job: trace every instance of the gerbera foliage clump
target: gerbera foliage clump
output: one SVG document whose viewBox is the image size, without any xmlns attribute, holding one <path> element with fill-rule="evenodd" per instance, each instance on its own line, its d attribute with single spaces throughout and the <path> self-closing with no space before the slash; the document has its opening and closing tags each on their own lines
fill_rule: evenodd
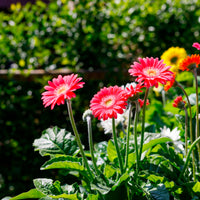
<svg viewBox="0 0 200 200">
<path fill-rule="evenodd" d="M 10 199 L 25 199 L 36 198 L 42 200 L 58 199 L 85 200 L 122 200 L 145 199 L 149 200 L 200 199 L 200 167 L 196 163 L 200 163 L 199 111 L 197 71 L 199 63 L 199 55 L 185 57 L 179 64 L 179 69 L 189 71 L 191 64 L 196 64 L 193 69 L 194 83 L 195 101 L 192 93 L 188 96 L 189 90 L 179 83 L 175 74 L 171 71 L 171 67 L 162 60 L 153 57 L 139 58 L 129 68 L 130 77 L 136 81 L 121 87 L 117 85 L 101 88 L 91 99 L 87 109 L 83 114 L 83 120 L 87 125 L 87 129 L 80 132 L 86 131 L 88 136 L 88 149 L 82 143 L 79 131 L 76 125 L 72 108 L 73 104 L 72 98 L 76 101 L 76 92 L 83 87 L 82 78 L 75 74 L 68 75 L 63 77 L 60 75 L 47 83 L 42 94 L 44 107 L 51 106 L 52 110 L 56 105 L 67 104 L 67 110 L 72 128 L 73 134 L 56 126 L 49 128 L 43 132 L 41 137 L 34 141 L 33 146 L 43 157 L 48 155 L 49 159 L 42 165 L 41 170 L 48 170 L 53 169 L 60 170 L 64 175 L 64 180 L 53 180 L 49 178 L 37 178 L 33 180 L 35 188 Z M 94 144 L 93 137 L 96 132 L 92 131 L 94 118 L 100 122 L 102 134 L 110 134 L 109 139 Z M 167 90 L 162 90 L 162 104 L 153 97 L 152 89 L 160 85 Z M 74 182 L 67 183 L 68 176 L 74 176 Z M 178 49 L 174 49 L 175 54 L 179 59 Z M 178 87 L 179 96 L 174 90 Z M 168 59 L 172 59 L 171 53 Z"/>
</svg>

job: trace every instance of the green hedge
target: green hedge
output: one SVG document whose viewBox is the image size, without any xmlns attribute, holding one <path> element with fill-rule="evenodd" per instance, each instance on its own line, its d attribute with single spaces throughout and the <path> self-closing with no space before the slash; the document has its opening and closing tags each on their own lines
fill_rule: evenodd
<svg viewBox="0 0 200 200">
<path fill-rule="evenodd" d="M 200 2 L 196 0 L 186 0 L 172 1 L 162 0 L 158 1 L 146 0 L 137 1 L 133 0 L 125 2 L 118 0 L 104 1 L 106 0 L 92 0 L 79 1 L 58 0 L 50 2 L 48 6 L 41 1 L 37 1 L 35 5 L 26 4 L 25 7 L 13 6 L 9 13 L 0 12 L 0 64 L 1 68 L 24 68 L 33 69 L 37 68 L 50 69 L 68 67 L 76 70 L 80 68 L 89 69 L 97 69 L 102 68 L 109 69 L 118 68 L 129 65 L 137 56 L 154 56 L 159 57 L 168 48 L 172 46 L 178 46 L 186 48 L 190 51 L 192 43 L 200 40 L 199 30 L 200 20 Z"/>
</svg>

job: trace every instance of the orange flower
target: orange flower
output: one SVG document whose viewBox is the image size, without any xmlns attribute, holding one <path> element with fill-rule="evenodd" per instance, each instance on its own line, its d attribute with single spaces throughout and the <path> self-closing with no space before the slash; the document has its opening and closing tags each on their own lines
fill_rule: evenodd
<svg viewBox="0 0 200 200">
<path fill-rule="evenodd" d="M 195 67 L 198 68 L 198 66 L 200 63 L 200 56 L 196 54 L 192 54 L 191 56 L 188 56 L 180 62 L 179 67 L 180 70 L 184 71 L 188 71 L 194 69 Z"/>
<path fill-rule="evenodd" d="M 167 81 L 165 85 L 164 86 L 164 90 L 167 91 L 173 86 L 175 81 L 176 73 L 175 73 L 171 76 L 173 76 L 173 79 L 171 81 Z"/>
</svg>

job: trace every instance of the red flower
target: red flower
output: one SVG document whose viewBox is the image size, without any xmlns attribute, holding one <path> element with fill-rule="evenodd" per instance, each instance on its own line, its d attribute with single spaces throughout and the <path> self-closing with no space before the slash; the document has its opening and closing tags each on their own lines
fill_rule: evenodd
<svg viewBox="0 0 200 200">
<path fill-rule="evenodd" d="M 192 54 L 194 55 L 188 56 L 180 62 L 179 67 L 180 70 L 185 71 L 185 70 L 188 71 L 196 67 L 197 69 L 198 67 L 198 66 L 200 63 L 200 56 L 196 54 Z"/>
<path fill-rule="evenodd" d="M 139 105 L 140 103 L 140 108 L 142 108 L 144 104 L 144 100 L 140 99 L 138 99 Z M 149 99 L 147 99 L 146 104 L 147 105 L 151 104 L 149 103 Z"/>
<path fill-rule="evenodd" d="M 178 108 L 183 109 L 186 103 L 186 101 L 183 101 L 182 96 L 178 96 L 177 98 L 176 96 L 176 100 L 175 98 L 173 105 L 172 103 L 173 107 L 174 107 Z"/>
<path fill-rule="evenodd" d="M 194 42 L 192 46 L 196 48 L 198 50 L 200 50 L 200 44 L 196 42 L 195 44 Z"/>
<path fill-rule="evenodd" d="M 175 73 L 171 76 L 173 76 L 173 79 L 169 81 L 168 80 L 164 86 L 164 90 L 167 91 L 174 85 L 176 74 Z"/>
<path fill-rule="evenodd" d="M 144 92 L 140 89 L 142 88 L 145 87 L 141 85 L 143 84 L 139 83 L 135 85 L 135 88 L 133 85 L 129 85 L 131 86 L 125 88 L 126 93 L 129 99 L 131 97 L 136 97 L 137 99 L 137 94 L 140 92 Z"/>
<path fill-rule="evenodd" d="M 115 86 L 111 86 L 107 88 L 105 87 L 102 89 L 96 94 L 94 96 L 90 102 L 90 108 L 92 111 L 93 115 L 99 119 L 103 118 L 103 120 L 107 120 L 109 118 L 117 118 L 117 114 L 121 114 L 125 111 L 122 109 L 125 109 L 127 104 L 126 102 L 127 100 L 127 96 L 125 90 L 124 91 L 121 87 Z"/>
<path fill-rule="evenodd" d="M 133 65 L 131 65 L 131 69 L 129 69 L 129 73 L 133 76 L 134 76 L 138 77 L 136 79 L 137 82 L 143 82 L 144 84 L 144 86 L 148 87 L 148 88 L 152 86 L 158 87 L 158 83 L 160 82 L 162 84 L 166 84 L 166 81 L 169 81 L 174 78 L 172 76 L 173 72 L 169 71 L 170 66 L 166 67 L 162 60 L 159 61 L 158 58 L 150 58 L 146 57 L 148 58 L 140 58 L 138 59 L 140 63 L 136 62 L 135 61 Z"/>
<path fill-rule="evenodd" d="M 58 105 L 63 104 L 64 104 L 65 99 L 70 99 L 76 97 L 75 93 L 73 91 L 83 87 L 84 83 L 85 82 L 78 82 L 83 79 L 81 78 L 77 78 L 78 75 L 71 74 L 63 77 L 60 75 L 59 74 L 58 78 L 53 78 L 52 82 L 50 81 L 48 81 L 48 85 L 44 87 L 46 91 L 42 93 L 42 97 L 43 103 L 45 106 L 46 107 L 51 105 L 51 109 L 53 109 L 56 104 Z"/>
</svg>

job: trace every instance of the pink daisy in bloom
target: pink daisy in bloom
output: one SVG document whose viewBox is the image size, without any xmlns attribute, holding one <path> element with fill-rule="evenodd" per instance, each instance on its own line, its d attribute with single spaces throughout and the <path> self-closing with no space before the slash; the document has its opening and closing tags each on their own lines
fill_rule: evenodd
<svg viewBox="0 0 200 200">
<path fill-rule="evenodd" d="M 172 76 L 173 72 L 169 71 L 170 66 L 167 66 L 167 68 L 161 59 L 160 62 L 158 58 L 153 59 L 155 58 L 152 57 L 150 58 L 146 57 L 148 58 L 140 58 L 138 59 L 140 63 L 136 62 L 135 61 L 129 70 L 130 75 L 137 77 L 136 80 L 138 82 L 143 82 L 145 87 L 149 88 L 149 87 L 153 86 L 158 87 L 158 83 L 165 84 L 166 84 L 166 81 L 169 81 L 174 78 Z"/>
<path fill-rule="evenodd" d="M 193 43 L 192 47 L 194 47 L 198 50 L 200 50 L 200 44 L 196 42 L 197 43 Z"/>
<path fill-rule="evenodd" d="M 183 101 L 182 96 L 178 96 L 177 98 L 176 96 L 176 100 L 175 98 L 173 105 L 172 103 L 173 107 L 175 107 L 180 109 L 184 109 L 186 102 L 187 101 Z"/>
<path fill-rule="evenodd" d="M 138 99 L 139 105 L 140 103 L 140 108 L 142 108 L 144 104 L 144 100 L 140 99 Z M 151 104 L 149 103 L 149 99 L 147 99 L 146 104 L 147 105 Z"/>
<path fill-rule="evenodd" d="M 133 85 L 129 85 L 131 86 L 125 88 L 126 93 L 128 97 L 129 98 L 133 97 L 134 98 L 135 96 L 137 100 L 138 96 L 138 95 L 140 92 L 144 92 L 140 89 L 144 87 L 141 83 L 139 83 L 135 85 L 135 88 Z"/>
<path fill-rule="evenodd" d="M 43 103 L 45 106 L 46 107 L 51 105 L 51 109 L 53 109 L 56 104 L 58 104 L 56 105 L 64 104 L 65 100 L 66 99 L 70 99 L 76 97 L 75 93 L 73 92 L 76 90 L 83 87 L 84 83 L 85 82 L 78 82 L 83 79 L 81 78 L 77 78 L 78 75 L 73 74 L 62 77 L 63 76 L 59 75 L 58 78 L 53 78 L 53 80 L 52 81 L 48 81 L 48 85 L 44 87 L 46 91 L 42 93 L 42 97 Z"/>
<path fill-rule="evenodd" d="M 93 115 L 99 119 L 103 118 L 103 120 L 107 120 L 109 118 L 117 118 L 117 114 L 121 114 L 125 111 L 122 109 L 125 109 L 127 104 L 126 102 L 127 100 L 127 96 L 125 90 L 124 91 L 121 87 L 115 86 L 111 86 L 107 88 L 106 87 L 102 88 L 97 94 L 96 93 L 90 102 L 90 108 L 92 111 Z"/>
</svg>

